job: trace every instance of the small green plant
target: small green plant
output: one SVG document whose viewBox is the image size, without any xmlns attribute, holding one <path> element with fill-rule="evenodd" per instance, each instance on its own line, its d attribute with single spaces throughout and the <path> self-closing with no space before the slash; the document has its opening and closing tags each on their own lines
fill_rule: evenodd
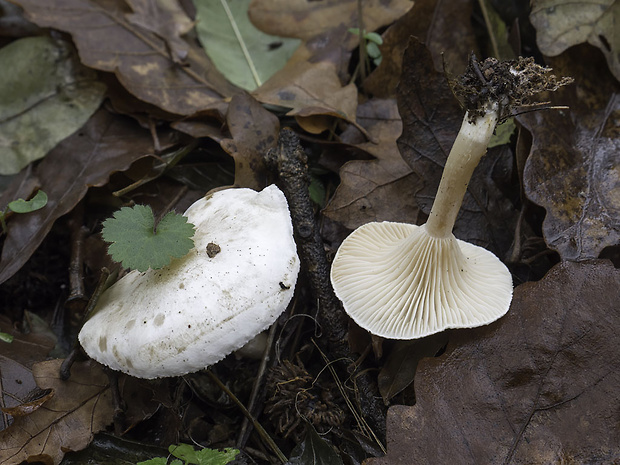
<svg viewBox="0 0 620 465">
<path fill-rule="evenodd" d="M 239 451 L 238 449 L 227 448 L 221 451 L 205 448 L 197 450 L 192 446 L 187 444 L 169 445 L 169 451 L 171 455 L 178 458 L 171 461 L 169 465 L 225 465 L 234 460 Z M 140 462 L 136 465 L 168 465 L 168 458 L 164 457 L 158 457 Z"/>
<path fill-rule="evenodd" d="M 13 341 L 14 337 L 8 333 L 0 332 L 0 341 L 7 342 L 5 343 L 10 343 Z"/>
<path fill-rule="evenodd" d="M 108 251 L 114 260 L 121 263 L 126 268 L 136 269 L 141 272 L 148 270 L 148 268 L 159 269 L 169 264 L 173 258 L 179 258 L 187 254 L 193 247 L 194 225 L 187 222 L 187 218 L 173 212 L 167 213 L 156 226 L 153 213 L 149 206 L 137 205 L 133 207 L 123 207 L 103 223 L 102 235 L 104 240 L 111 243 Z"/>
<path fill-rule="evenodd" d="M 379 48 L 379 46 L 383 44 L 383 40 L 381 36 L 377 33 L 373 32 L 368 32 L 364 31 L 362 35 L 366 42 L 366 52 L 373 62 L 375 66 L 379 66 L 382 60 L 382 54 Z M 348 31 L 353 34 L 359 35 L 359 28 L 349 28 Z"/>
<path fill-rule="evenodd" d="M 40 189 L 35 196 L 29 200 L 19 199 L 13 201 L 8 204 L 4 211 L 0 212 L 0 223 L 3 233 L 7 232 L 6 219 L 7 215 L 11 212 L 20 214 L 33 212 L 42 208 L 47 204 L 48 198 L 45 192 Z"/>
</svg>

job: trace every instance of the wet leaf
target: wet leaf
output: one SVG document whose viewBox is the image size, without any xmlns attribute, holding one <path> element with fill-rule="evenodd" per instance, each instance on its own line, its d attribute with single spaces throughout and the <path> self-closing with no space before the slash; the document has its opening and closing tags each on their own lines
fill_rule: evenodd
<svg viewBox="0 0 620 465">
<path fill-rule="evenodd" d="M 33 366 L 33 374 L 38 387 L 42 389 L 52 389 L 56 392 L 53 397 L 29 415 L 16 418 L 10 427 L 0 432 L 0 443 L 4 445 L 0 451 L 0 464 L 15 464 L 25 460 L 36 460 L 51 464 L 59 464 L 66 452 L 80 450 L 88 445 L 94 433 L 104 429 L 112 420 L 113 413 L 112 398 L 107 379 L 100 366 L 93 362 L 78 363 L 73 365 L 71 378 L 65 382 L 59 378 L 59 370 L 62 360 L 52 360 L 38 363 Z"/>
<path fill-rule="evenodd" d="M 524 169 L 524 187 L 527 197 L 548 211 L 543 223 L 543 233 L 548 246 L 557 251 L 564 260 L 581 260 L 598 257 L 604 247 L 620 243 L 620 176 L 618 157 L 620 150 L 620 139 L 618 131 L 618 119 L 620 115 L 620 100 L 614 79 L 607 71 L 602 60 L 593 59 L 590 46 L 574 49 L 551 62 L 556 72 L 575 77 L 575 84 L 553 96 L 554 102 L 570 106 L 568 111 L 549 111 L 529 113 L 519 116 L 519 120 L 533 135 L 532 147 Z"/>
<path fill-rule="evenodd" d="M 396 142 L 401 133 L 402 125 L 397 109 L 395 100 L 381 100 L 375 99 L 358 106 L 358 120 L 376 142 L 365 142 L 356 146 L 373 155 L 377 160 L 358 160 L 350 161 L 341 168 L 340 173 L 341 182 L 332 199 L 324 211 L 325 215 L 349 228 L 354 229 L 371 221 L 395 221 L 417 223 L 418 209 L 414 194 L 421 186 L 421 182 L 417 176 L 401 157 Z"/>
<path fill-rule="evenodd" d="M 80 64 L 75 53 L 66 42 L 52 39 L 46 36 L 19 39 L 0 49 L 0 62 L 13 64 L 0 74 L 0 170 L 0 174 L 15 174 L 31 162 L 43 157 L 62 140 L 80 128 L 96 110 L 102 102 L 106 88 L 104 84 L 98 81 L 95 73 Z"/>
<path fill-rule="evenodd" d="M 48 194 L 48 203 L 45 208 L 25 215 L 14 215 L 8 223 L 8 232 L 4 242 L 0 262 L 0 282 L 3 282 L 14 274 L 28 259 L 47 235 L 56 219 L 72 210 L 85 195 L 89 187 L 107 184 L 110 175 L 114 172 L 128 169 L 133 162 L 153 153 L 153 141 L 148 131 L 141 128 L 133 121 L 124 117 L 114 116 L 103 110 L 99 110 L 79 132 L 64 140 L 24 179 L 20 178 L 16 179 L 16 186 L 11 188 L 0 197 L 0 205 L 17 197 L 29 197 L 34 183 L 30 179 L 38 180 L 37 184 Z M 168 133 L 160 133 L 160 143 L 164 148 L 171 146 Z M 5 195 L 10 194 L 13 198 L 5 199 Z"/>
<path fill-rule="evenodd" d="M 257 29 L 250 21 L 248 15 L 248 8 L 251 0 L 195 0 L 197 11 L 197 31 L 204 49 L 215 65 L 232 83 L 246 90 L 253 90 L 257 88 L 283 66 L 301 42 L 297 39 L 285 38 L 266 34 Z"/>
<path fill-rule="evenodd" d="M 111 0 L 52 0 L 42 3 L 37 0 L 15 0 L 24 9 L 27 18 L 41 27 L 49 27 L 70 33 L 79 51 L 81 60 L 85 65 L 100 70 L 115 73 L 119 81 L 136 97 L 174 114 L 190 115 L 218 104 L 223 97 L 239 92 L 215 68 L 202 49 L 190 42 L 186 43 L 187 55 L 180 66 L 178 54 L 169 50 L 170 35 L 163 39 L 160 35 L 166 26 L 154 27 L 153 22 L 165 20 L 166 16 L 158 3 L 151 3 L 150 8 L 133 11 L 122 2 Z M 150 24 L 150 29 L 145 29 L 139 24 Z M 178 41 L 174 49 L 179 50 Z"/>
<path fill-rule="evenodd" d="M 496 323 L 476 329 L 452 332 L 447 352 L 441 357 L 420 361 L 415 381 L 416 406 L 393 406 L 388 413 L 388 454 L 385 458 L 367 460 L 368 465 L 409 464 L 414 456 L 417 463 L 489 464 L 614 463 L 620 459 L 620 427 L 615 406 L 620 405 L 620 348 L 616 342 L 616 329 L 620 323 L 617 303 L 620 298 L 620 271 L 604 260 L 579 263 L 566 262 L 556 265 L 540 282 L 524 284 L 516 288 L 510 312 Z"/>
<path fill-rule="evenodd" d="M 232 138 L 221 140 L 221 147 L 235 159 L 235 186 L 262 190 L 268 183 L 269 173 L 265 166 L 264 157 L 268 150 L 276 146 L 280 127 L 279 119 L 267 110 L 248 94 L 234 96 L 230 103 L 227 118 L 227 124 Z"/>
<path fill-rule="evenodd" d="M 342 460 L 334 450 L 325 440 L 320 437 L 314 428 L 310 423 L 306 422 L 306 435 L 303 441 L 295 447 L 292 452 L 291 457 L 287 465 L 343 465 Z"/>
<path fill-rule="evenodd" d="M 403 134 L 398 140 L 398 146 L 404 159 L 425 183 L 423 188 L 415 194 L 420 210 L 426 214 L 430 213 L 445 162 L 462 122 L 463 112 L 452 94 L 443 74 L 436 71 L 430 54 L 424 45 L 412 39 L 403 59 L 403 74 L 398 89 L 398 105 L 403 121 Z M 490 149 L 474 171 L 453 231 L 457 238 L 485 247 L 503 257 L 511 245 L 516 220 L 517 212 L 503 192 L 509 190 L 512 166 L 512 156 L 506 146 Z"/>
<path fill-rule="evenodd" d="M 564 0 L 534 0 L 532 4 L 530 20 L 537 32 L 536 37 L 538 46 L 543 54 L 550 56 L 556 56 L 572 46 L 587 42 L 599 48 L 606 57 L 609 67 L 616 78 L 620 80 L 620 36 L 618 32 L 618 24 L 620 20 L 620 3 L 614 0 L 582 0 L 577 2 Z"/>
<path fill-rule="evenodd" d="M 323 34 L 344 24 L 348 27 L 358 27 L 358 9 L 357 0 L 325 0 L 314 2 L 303 0 L 253 0 L 249 9 L 249 15 L 252 22 L 256 27 L 269 34 L 285 37 L 294 37 L 306 40 Z M 394 21 L 408 11 L 412 7 L 412 2 L 408 0 L 368 0 L 363 2 L 363 13 L 364 29 L 371 32 Z M 354 38 L 353 47 L 357 43 Z"/>
</svg>

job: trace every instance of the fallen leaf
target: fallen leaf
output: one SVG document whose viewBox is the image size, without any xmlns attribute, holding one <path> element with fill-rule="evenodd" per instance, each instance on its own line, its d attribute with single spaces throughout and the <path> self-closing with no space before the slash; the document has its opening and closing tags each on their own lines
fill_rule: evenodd
<svg viewBox="0 0 620 465">
<path fill-rule="evenodd" d="M 292 37 L 308 40 L 323 34 L 344 24 L 348 27 L 359 27 L 358 14 L 358 0 L 324 0 L 315 2 L 304 0 L 253 0 L 250 5 L 248 14 L 253 24 L 262 31 L 275 36 Z M 364 27 L 365 31 L 373 31 L 394 21 L 407 12 L 412 6 L 412 2 L 408 0 L 365 0 L 362 5 Z M 349 40 L 353 48 L 357 43 L 357 38 L 353 35 Z"/>
<path fill-rule="evenodd" d="M 453 75 L 465 70 L 467 59 L 472 50 L 477 50 L 475 34 L 470 20 L 473 3 L 468 0 L 449 1 L 427 0 L 416 0 L 410 10 L 387 29 L 383 36 L 384 43 L 381 47 L 383 59 L 381 63 L 369 76 L 363 84 L 365 90 L 376 97 L 385 98 L 394 96 L 402 73 L 403 54 L 412 36 L 426 44 L 432 55 L 434 63 L 439 65 L 438 70 L 442 70 L 444 65 Z"/>
<path fill-rule="evenodd" d="M 56 339 L 49 327 L 38 324 L 32 324 L 29 333 L 21 332 L 14 323 L 6 315 L 0 315 L 0 331 L 10 334 L 13 338 L 12 343 L 0 342 L 0 407 L 4 412 L 4 408 L 12 408 L 21 404 L 36 387 L 32 377 L 31 368 L 34 363 L 45 359 L 54 347 Z M 6 414 L 2 414 L 0 424 L 0 431 L 8 427 L 10 420 Z M 30 320 L 37 317 L 26 311 L 23 318 Z"/>
<path fill-rule="evenodd" d="M 620 426 L 617 421 L 620 402 L 620 347 L 617 343 L 616 331 L 620 321 L 617 303 L 620 299 L 620 271 L 607 261 L 591 261 L 582 263 L 563 262 L 557 265 L 539 282 L 527 283 L 516 288 L 510 312 L 497 322 L 485 327 L 452 332 L 446 354 L 420 362 L 415 380 L 416 406 L 391 406 L 388 415 L 388 453 L 386 457 L 366 460 L 366 465 L 387 465 L 425 463 L 470 465 L 489 464 L 617 463 L 620 459 Z"/>
<path fill-rule="evenodd" d="M 231 100 L 227 117 L 227 125 L 232 137 L 221 141 L 221 147 L 235 159 L 235 186 L 262 190 L 269 182 L 269 170 L 265 167 L 264 156 L 268 150 L 276 146 L 280 127 L 279 121 L 276 116 L 265 109 L 253 98 L 247 94 L 240 94 Z"/>
<path fill-rule="evenodd" d="M 182 36 L 188 33 L 194 26 L 194 21 L 191 20 L 178 2 L 167 0 L 126 0 L 127 3 L 135 13 L 127 13 L 125 16 L 129 22 L 154 33 L 166 42 L 171 54 L 171 59 L 176 63 L 182 64 L 188 56 L 188 45 L 186 41 L 182 39 Z"/>
<path fill-rule="evenodd" d="M 356 124 L 355 117 L 357 105 L 357 89 L 354 83 L 342 85 L 338 72 L 339 68 L 349 55 L 342 47 L 342 41 L 347 32 L 344 28 L 340 28 L 312 43 L 298 48 L 285 66 L 260 87 L 251 93 L 261 103 L 275 105 L 289 109 L 287 115 L 296 117 L 297 122 L 309 132 L 316 134 L 330 128 L 334 117 Z"/>
<path fill-rule="evenodd" d="M 577 2 L 565 0 L 534 0 L 531 6 L 530 20 L 536 31 L 537 45 L 542 53 L 549 56 L 557 56 L 572 46 L 586 42 L 599 48 L 605 56 L 609 67 L 616 78 L 620 81 L 620 35 L 618 31 L 618 22 L 620 22 L 620 3 L 614 0 L 582 0 Z"/>
<path fill-rule="evenodd" d="M 403 121 L 403 134 L 398 140 L 398 146 L 404 159 L 418 176 L 424 180 L 424 187 L 415 194 L 420 210 L 428 215 L 432 206 L 447 157 L 461 125 L 463 114 L 442 73 L 436 71 L 430 53 L 423 44 L 413 38 L 403 57 L 403 74 L 397 92 L 398 107 Z M 518 212 L 503 192 L 510 191 L 512 163 L 512 155 L 506 146 L 491 148 L 474 171 L 452 233 L 458 238 L 484 247 L 503 257 L 511 245 Z"/>
<path fill-rule="evenodd" d="M 306 434 L 304 440 L 298 444 L 292 452 L 288 464 L 293 465 L 342 465 L 343 463 L 340 457 L 331 446 L 331 445 L 321 438 L 311 423 L 306 422 Z"/>
<path fill-rule="evenodd" d="M 575 84 L 551 97 L 555 103 L 570 106 L 570 111 L 549 111 L 531 112 L 518 117 L 520 122 L 532 133 L 533 139 L 531 150 L 524 169 L 524 187 L 527 197 L 547 211 L 543 224 L 543 232 L 547 245 L 558 252 L 563 260 L 581 260 L 598 257 L 603 248 L 620 243 L 620 172 L 618 160 L 620 149 L 618 122 L 620 115 L 620 98 L 614 78 L 606 69 L 603 61 L 592 54 L 589 45 L 575 48 L 552 61 L 554 71 L 561 75 L 574 76 Z"/>
<path fill-rule="evenodd" d="M 187 43 L 188 54 L 182 66 L 174 62 L 178 57 L 172 56 L 167 41 L 154 32 L 143 28 L 137 23 L 149 23 L 153 16 L 152 10 L 131 11 L 124 3 L 113 0 L 50 0 L 43 4 L 37 0 L 14 0 L 23 8 L 28 19 L 41 27 L 49 27 L 70 33 L 78 49 L 82 62 L 92 68 L 115 73 L 119 81 L 135 96 L 168 112 L 181 115 L 190 115 L 210 108 L 225 97 L 237 93 L 238 89 L 228 82 L 216 69 L 198 45 Z M 138 20 L 139 15 L 149 13 L 147 17 Z M 131 22 L 125 16 L 130 14 Z M 154 9 L 157 4 L 150 4 Z"/>
<path fill-rule="evenodd" d="M 33 367 L 33 374 L 38 387 L 42 389 L 52 389 L 56 392 L 53 397 L 29 415 L 17 417 L 10 427 L 0 432 L 0 442 L 3 446 L 0 452 L 0 464 L 15 464 L 25 461 L 38 461 L 48 464 L 59 464 L 66 452 L 81 450 L 89 444 L 94 434 L 103 429 L 112 421 L 113 413 L 112 397 L 107 378 L 100 366 L 91 361 L 73 364 L 71 378 L 66 381 L 60 379 L 59 370 L 62 359 L 36 363 Z"/>
<path fill-rule="evenodd" d="M 89 187 L 107 184 L 110 175 L 114 172 L 128 169 L 133 162 L 154 153 L 152 138 L 147 130 L 142 129 L 133 121 L 126 117 L 114 116 L 103 110 L 99 110 L 80 131 L 61 142 L 36 168 L 30 175 L 42 181 L 39 186 L 48 194 L 48 204 L 40 210 L 26 214 L 13 216 L 8 223 L 8 230 L 3 246 L 0 261 L 0 283 L 11 277 L 28 259 L 47 235 L 56 219 L 72 210 L 85 195 Z M 160 143 L 164 149 L 171 145 L 169 134 L 161 133 Z M 9 192 L 15 197 L 27 197 L 31 194 L 12 187 Z M 16 182 L 25 189 L 30 189 L 33 184 L 20 177 Z M 3 194 L 0 198 L 0 204 L 7 204 L 8 200 Z"/>
<path fill-rule="evenodd" d="M 375 156 L 376 160 L 355 160 L 347 162 L 340 170 L 341 182 L 323 214 L 333 220 L 339 222 L 351 230 L 372 221 L 395 221 L 417 223 L 418 209 L 414 196 L 421 186 L 421 182 L 418 177 L 400 155 L 396 142 L 401 133 L 402 125 L 395 100 L 385 100 L 373 99 L 359 106 L 357 116 L 360 125 L 365 128 L 375 142 L 365 142 L 355 146 Z"/>
<path fill-rule="evenodd" d="M 215 65 L 232 83 L 246 90 L 253 90 L 257 88 L 277 71 L 282 68 L 300 43 L 299 39 L 284 38 L 266 34 L 257 29 L 250 21 L 248 14 L 249 0 L 195 0 L 197 12 L 197 32 L 204 49 Z"/>
<path fill-rule="evenodd" d="M 81 65 L 75 53 L 68 43 L 45 36 L 19 39 L 0 49 L 0 62 L 13 64 L 0 74 L 0 160 L 0 174 L 4 175 L 17 173 L 28 164 L 43 157 L 62 140 L 80 128 L 97 109 L 103 100 L 106 86 L 97 80 L 96 73 Z"/>
</svg>

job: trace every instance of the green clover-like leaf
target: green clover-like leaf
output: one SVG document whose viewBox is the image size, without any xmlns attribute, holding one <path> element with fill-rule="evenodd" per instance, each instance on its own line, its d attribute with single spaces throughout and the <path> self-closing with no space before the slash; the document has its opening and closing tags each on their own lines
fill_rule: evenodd
<svg viewBox="0 0 620 465">
<path fill-rule="evenodd" d="M 173 258 L 179 258 L 187 254 L 193 247 L 194 225 L 187 222 L 187 218 L 174 212 L 170 212 L 164 216 L 155 229 L 154 216 L 150 206 L 137 205 L 133 207 L 123 207 L 103 223 L 103 229 L 102 234 L 105 241 L 110 242 L 109 253 L 115 261 L 121 262 L 124 267 L 134 269 L 143 272 L 149 268 L 158 269 L 168 265 Z"/>
<path fill-rule="evenodd" d="M 40 209 L 44 207 L 47 203 L 48 199 L 47 195 L 43 190 L 39 190 L 35 196 L 31 200 L 18 199 L 9 203 L 8 206 L 9 209 L 16 213 L 29 213 Z"/>
</svg>

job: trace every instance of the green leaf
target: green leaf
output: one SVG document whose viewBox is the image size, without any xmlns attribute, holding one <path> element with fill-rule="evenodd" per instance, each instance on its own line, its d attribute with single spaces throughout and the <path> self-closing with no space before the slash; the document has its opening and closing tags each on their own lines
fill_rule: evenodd
<svg viewBox="0 0 620 465">
<path fill-rule="evenodd" d="M 139 462 L 135 465 L 167 465 L 167 458 L 163 457 L 158 457 L 143 461 Z"/>
<path fill-rule="evenodd" d="M 383 41 L 382 36 L 375 32 L 371 32 L 369 33 L 365 33 L 364 36 L 367 40 L 378 45 L 382 45 Z"/>
<path fill-rule="evenodd" d="M 381 52 L 378 46 L 375 42 L 368 42 L 366 46 L 366 49 L 369 56 L 374 59 L 381 57 Z"/>
<path fill-rule="evenodd" d="M 283 38 L 265 34 L 254 27 L 248 18 L 248 8 L 251 0 L 194 0 L 197 13 L 197 24 L 196 29 L 202 46 L 215 65 L 229 81 L 242 88 L 250 91 L 257 88 L 277 71 L 283 67 L 300 43 L 300 39 Z"/>
<path fill-rule="evenodd" d="M 142 272 L 149 268 L 158 269 L 168 265 L 172 258 L 179 258 L 187 254 L 193 247 L 194 224 L 188 223 L 186 217 L 170 212 L 164 216 L 155 229 L 153 212 L 149 206 L 137 205 L 131 208 L 127 207 L 122 208 L 104 222 L 102 234 L 105 241 L 110 242 L 109 253 L 115 261 L 122 262 L 123 267 L 135 269 Z"/>
<path fill-rule="evenodd" d="M 1 332 L 0 333 L 0 341 L 6 342 L 7 343 L 11 343 L 13 340 L 14 338 L 15 337 L 7 333 Z"/>
<path fill-rule="evenodd" d="M 224 449 L 224 451 L 219 451 L 207 448 L 196 450 L 190 445 L 186 444 L 182 444 L 178 445 L 171 445 L 169 448 L 169 452 L 173 455 L 185 461 L 190 464 L 199 465 L 224 465 L 234 460 L 239 451 L 235 449 L 229 448 Z"/>
<path fill-rule="evenodd" d="M 9 203 L 8 206 L 9 209 L 16 213 L 29 213 L 40 209 L 44 207 L 47 203 L 48 199 L 47 195 L 43 190 L 39 190 L 35 196 L 31 200 L 18 199 Z"/>
<path fill-rule="evenodd" d="M 0 174 L 4 175 L 17 173 L 31 162 L 44 156 L 62 140 L 80 128 L 101 104 L 107 87 L 97 80 L 96 73 L 81 65 L 75 53 L 66 42 L 42 36 L 17 39 L 0 49 L 0 63 L 8 63 L 0 74 Z"/>
</svg>

